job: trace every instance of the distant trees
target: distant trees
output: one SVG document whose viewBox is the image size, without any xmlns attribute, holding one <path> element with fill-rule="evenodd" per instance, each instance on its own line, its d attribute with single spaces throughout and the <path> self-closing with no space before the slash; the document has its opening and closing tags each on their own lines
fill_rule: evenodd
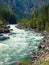
<svg viewBox="0 0 49 65">
<path fill-rule="evenodd" d="M 48 30 L 49 32 L 49 4 L 44 6 L 43 6 L 37 14 L 36 10 L 33 14 L 31 19 L 30 20 L 29 25 L 26 25 L 29 26 L 34 29 L 41 30 Z M 25 19 L 24 18 L 24 21 L 21 22 L 19 23 L 21 23 L 20 26 L 22 23 L 23 22 L 24 24 Z M 28 23 L 29 20 L 25 22 L 25 24 L 25 26 L 27 22 Z"/>
<path fill-rule="evenodd" d="M 49 5 L 45 6 L 43 6 L 40 11 L 38 16 L 40 21 L 41 18 L 42 22 L 41 20 L 43 28 L 41 29 L 45 29 L 48 30 L 49 26 L 49 13 L 48 15 L 49 11 Z"/>
<path fill-rule="evenodd" d="M 3 30 L 2 26 L 5 25 L 6 27 L 6 24 L 13 24 L 17 23 L 17 21 L 15 15 L 9 11 L 5 10 L 7 9 L 0 8 L 0 33 L 4 32 L 3 31 Z"/>
<path fill-rule="evenodd" d="M 4 23 L 2 22 L 4 21 L 0 20 L 0 26 Z"/>
<path fill-rule="evenodd" d="M 27 28 L 29 25 L 30 27 L 30 21 L 26 18 L 22 18 L 21 22 L 17 24 L 19 25 Z"/>
<path fill-rule="evenodd" d="M 7 9 L 0 8 L 0 19 L 2 19 L 6 24 L 7 22 L 13 24 L 17 22 L 16 19 L 15 15 L 9 11 L 5 10 Z"/>
</svg>

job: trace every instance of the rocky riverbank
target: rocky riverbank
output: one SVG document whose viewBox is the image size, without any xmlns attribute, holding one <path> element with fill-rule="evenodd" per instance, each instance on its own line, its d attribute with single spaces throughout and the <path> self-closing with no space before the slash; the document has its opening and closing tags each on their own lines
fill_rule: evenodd
<svg viewBox="0 0 49 65">
<path fill-rule="evenodd" d="M 1 25 L 0 28 L 0 33 L 9 33 L 10 32 L 9 28 L 11 27 L 6 25 Z"/>
<path fill-rule="evenodd" d="M 32 64 L 33 64 L 36 65 L 37 61 L 40 59 L 46 62 L 47 61 L 49 60 L 49 32 L 45 31 L 42 33 L 44 36 L 44 38 L 42 42 L 41 41 L 38 47 L 38 51 L 34 51 L 31 55 L 30 57 Z M 34 64 L 34 63 L 35 63 L 35 64 Z"/>
<path fill-rule="evenodd" d="M 30 55 L 30 60 L 31 60 L 30 63 L 26 65 L 30 65 L 31 62 L 31 65 L 38 65 L 36 64 L 38 60 L 39 61 L 39 60 L 43 60 L 45 62 L 49 60 L 49 32 L 48 31 L 39 31 L 44 36 L 43 40 L 40 43 L 38 47 L 38 51 L 35 51 Z M 23 65 L 19 63 L 19 64 L 16 64 L 16 65 Z M 38 32 L 38 30 L 35 30 L 35 32 Z M 26 29 L 26 30 L 29 30 L 29 28 Z M 21 29 L 20 27 L 16 27 Z M 34 31 L 33 29 L 30 30 Z M 38 62 L 39 63 L 39 62 Z M 39 65 L 40 65 L 40 64 Z"/>
<path fill-rule="evenodd" d="M 29 56 L 29 61 L 24 61 L 24 62 L 14 62 L 14 64 L 13 65 L 38 65 L 38 64 L 36 64 L 38 60 L 39 61 L 41 59 L 44 60 L 46 62 L 47 60 L 49 60 L 49 32 L 46 31 L 41 32 L 44 37 L 43 40 L 40 43 L 38 47 L 38 51 L 35 51 Z M 35 31 L 35 32 L 38 32 L 39 33 L 40 31 L 39 32 L 38 31 Z M 25 29 L 25 30 L 28 30 L 28 29 Z M 32 31 L 34 31 L 33 29 Z M 39 63 L 39 62 L 38 62 Z M 40 64 L 39 64 L 40 65 Z"/>
</svg>

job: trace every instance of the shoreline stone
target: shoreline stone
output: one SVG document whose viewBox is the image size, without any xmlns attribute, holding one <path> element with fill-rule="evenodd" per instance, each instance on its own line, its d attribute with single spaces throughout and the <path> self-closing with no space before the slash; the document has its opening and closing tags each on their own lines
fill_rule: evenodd
<svg viewBox="0 0 49 65">
<path fill-rule="evenodd" d="M 40 59 L 40 58 L 43 59 L 43 57 L 45 61 L 47 57 L 48 54 L 49 56 L 49 32 L 43 32 L 44 36 L 44 37 L 43 41 L 39 44 L 38 48 L 40 51 L 41 52 L 36 51 L 38 52 L 34 52 L 35 57 L 37 54 L 37 58 Z M 32 55 L 33 55 L 33 54 L 32 53 Z M 36 58 L 36 60 L 37 60 L 37 59 Z M 47 60 L 48 60 L 48 59 L 47 58 Z"/>
<path fill-rule="evenodd" d="M 2 31 L 0 33 L 10 33 L 10 28 L 9 30 L 10 26 L 4 25 L 2 25 L 1 28 Z"/>
</svg>

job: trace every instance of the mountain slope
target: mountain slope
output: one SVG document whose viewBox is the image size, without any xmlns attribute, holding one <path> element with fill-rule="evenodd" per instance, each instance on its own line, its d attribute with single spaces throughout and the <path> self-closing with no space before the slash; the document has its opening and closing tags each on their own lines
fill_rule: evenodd
<svg viewBox="0 0 49 65">
<path fill-rule="evenodd" d="M 11 11 L 15 13 L 16 15 L 17 13 L 17 17 L 21 18 L 24 17 L 28 17 L 35 11 L 33 10 L 39 11 L 42 6 L 49 3 L 49 0 L 0 0 L 0 7 L 2 7 L 6 8 Z"/>
</svg>

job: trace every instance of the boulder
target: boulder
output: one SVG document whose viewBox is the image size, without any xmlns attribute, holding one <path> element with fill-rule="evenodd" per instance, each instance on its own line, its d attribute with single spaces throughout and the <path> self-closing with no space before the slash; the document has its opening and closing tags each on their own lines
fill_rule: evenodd
<svg viewBox="0 0 49 65">
<path fill-rule="evenodd" d="M 44 49 L 45 47 L 45 45 L 39 45 L 38 49 L 39 48 L 40 49 Z"/>
<path fill-rule="evenodd" d="M 45 50 L 48 51 L 49 51 L 49 47 L 45 47 Z"/>
<path fill-rule="evenodd" d="M 3 36 L 5 35 L 0 34 L 0 41 L 5 40 L 10 38 L 7 36 Z"/>
<path fill-rule="evenodd" d="M 10 29 L 10 26 L 4 25 L 2 25 L 1 28 L 2 28 L 2 32 L 5 33 L 9 33 L 10 31 L 9 27 Z"/>
</svg>

